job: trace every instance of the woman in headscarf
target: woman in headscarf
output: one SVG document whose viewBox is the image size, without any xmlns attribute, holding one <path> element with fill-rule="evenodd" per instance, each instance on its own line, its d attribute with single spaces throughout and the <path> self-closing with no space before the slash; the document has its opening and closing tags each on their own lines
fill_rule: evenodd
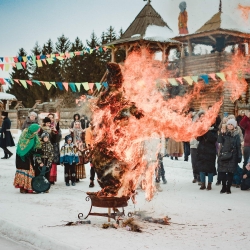
<svg viewBox="0 0 250 250">
<path fill-rule="evenodd" d="M 72 139 L 73 137 L 73 142 L 74 144 L 77 148 L 79 152 L 78 151 L 79 158 L 79 162 L 80 163 L 76 164 L 76 182 L 79 182 L 79 179 L 83 179 L 86 178 L 86 175 L 84 163 L 84 157 L 85 141 L 85 129 L 84 131 L 81 127 L 81 122 L 77 120 L 74 123 L 73 129 L 70 129 L 71 135 Z"/>
<path fill-rule="evenodd" d="M 16 152 L 16 172 L 14 180 L 14 184 L 15 188 L 19 188 L 20 189 L 20 193 L 33 193 L 32 187 L 31 184 L 32 179 L 35 175 L 33 156 L 38 148 L 41 148 L 41 144 L 40 140 L 38 136 L 38 132 L 40 128 L 41 127 L 37 124 L 33 124 L 28 128 L 24 129 L 19 139 Z"/>
</svg>

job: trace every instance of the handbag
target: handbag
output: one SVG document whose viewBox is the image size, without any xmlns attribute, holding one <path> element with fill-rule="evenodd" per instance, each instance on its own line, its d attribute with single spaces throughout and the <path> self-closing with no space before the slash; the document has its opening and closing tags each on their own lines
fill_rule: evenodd
<svg viewBox="0 0 250 250">
<path fill-rule="evenodd" d="M 232 159 L 233 155 L 233 151 L 229 152 L 224 152 L 220 154 L 220 160 L 223 161 L 228 161 Z"/>
<path fill-rule="evenodd" d="M 40 193 L 45 192 L 49 190 L 51 185 L 50 183 L 45 176 L 45 172 L 46 173 L 51 170 L 45 166 L 43 166 L 41 170 L 39 167 L 40 172 L 41 171 L 39 176 L 34 177 L 31 182 L 32 188 L 36 193 Z"/>
</svg>

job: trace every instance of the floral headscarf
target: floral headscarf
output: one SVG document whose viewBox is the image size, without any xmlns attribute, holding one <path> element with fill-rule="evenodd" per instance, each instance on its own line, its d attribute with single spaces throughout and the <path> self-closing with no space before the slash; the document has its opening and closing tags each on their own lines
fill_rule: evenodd
<svg viewBox="0 0 250 250">
<path fill-rule="evenodd" d="M 33 124 L 28 128 L 24 129 L 19 139 L 17 147 L 17 152 L 16 150 L 17 155 L 19 155 L 24 162 L 26 156 L 28 155 L 33 151 L 38 148 L 41 148 L 41 143 L 38 136 L 36 132 L 39 130 L 40 126 L 37 124 Z"/>
</svg>

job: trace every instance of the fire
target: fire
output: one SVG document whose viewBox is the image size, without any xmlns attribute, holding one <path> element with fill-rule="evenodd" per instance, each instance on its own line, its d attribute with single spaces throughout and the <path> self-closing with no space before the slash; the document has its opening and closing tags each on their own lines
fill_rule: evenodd
<svg viewBox="0 0 250 250">
<path fill-rule="evenodd" d="M 98 194 L 105 196 L 116 196 L 118 197 L 131 195 L 142 180 L 145 191 L 147 200 L 151 200 L 155 192 L 154 181 L 154 175 L 157 164 L 148 162 L 145 158 L 144 143 L 154 138 L 165 137 L 170 137 L 177 141 L 189 141 L 193 138 L 204 134 L 214 122 L 222 104 L 223 99 L 215 103 L 212 108 L 206 112 L 203 120 L 194 122 L 186 113 L 192 98 L 201 98 L 201 92 L 203 84 L 199 83 L 195 85 L 192 91 L 180 96 L 169 97 L 162 94 L 162 88 L 169 89 L 168 85 L 163 86 L 156 84 L 156 79 L 164 79 L 168 78 L 168 73 L 162 63 L 154 61 L 151 54 L 144 50 L 142 53 L 131 53 L 122 68 L 122 73 L 117 69 L 110 73 L 108 80 L 111 87 L 109 91 L 97 99 L 92 105 L 96 136 L 95 145 L 93 152 L 93 161 L 97 174 L 99 183 L 102 189 Z M 236 98 L 245 90 L 246 82 L 235 78 L 230 78 L 230 85 L 226 86 L 232 93 L 232 98 Z M 235 72 L 236 68 L 242 66 L 242 57 L 236 56 L 233 65 L 225 69 Z M 222 81 L 212 87 L 212 91 L 216 91 L 220 87 L 224 87 Z M 115 82 L 119 87 L 115 88 Z M 154 153 L 157 154 L 157 146 Z"/>
</svg>

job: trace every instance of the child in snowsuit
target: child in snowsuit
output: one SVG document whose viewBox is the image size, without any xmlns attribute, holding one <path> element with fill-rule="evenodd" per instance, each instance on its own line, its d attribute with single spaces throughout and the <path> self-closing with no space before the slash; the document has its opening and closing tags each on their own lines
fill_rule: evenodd
<svg viewBox="0 0 250 250">
<path fill-rule="evenodd" d="M 48 172 L 46 172 L 45 176 L 49 181 L 50 177 L 50 170 L 54 155 L 53 146 L 50 141 L 49 138 L 50 137 L 49 133 L 45 132 L 41 134 L 41 143 L 42 141 L 41 149 L 38 149 L 37 151 L 37 155 L 35 158 L 36 165 L 35 174 L 37 177 L 40 173 L 39 168 L 37 167 L 41 167 L 45 166 L 48 168 Z"/>
<path fill-rule="evenodd" d="M 65 137 L 65 142 L 64 146 L 62 146 L 60 153 L 60 164 L 63 165 L 64 165 L 65 169 L 64 170 L 65 176 L 65 180 L 66 186 L 70 186 L 69 181 L 69 175 L 70 177 L 72 186 L 75 186 L 76 178 L 76 172 L 75 167 L 76 169 L 76 164 L 79 163 L 79 159 L 76 146 L 74 145 L 72 141 L 72 137 L 69 135 Z"/>
</svg>

